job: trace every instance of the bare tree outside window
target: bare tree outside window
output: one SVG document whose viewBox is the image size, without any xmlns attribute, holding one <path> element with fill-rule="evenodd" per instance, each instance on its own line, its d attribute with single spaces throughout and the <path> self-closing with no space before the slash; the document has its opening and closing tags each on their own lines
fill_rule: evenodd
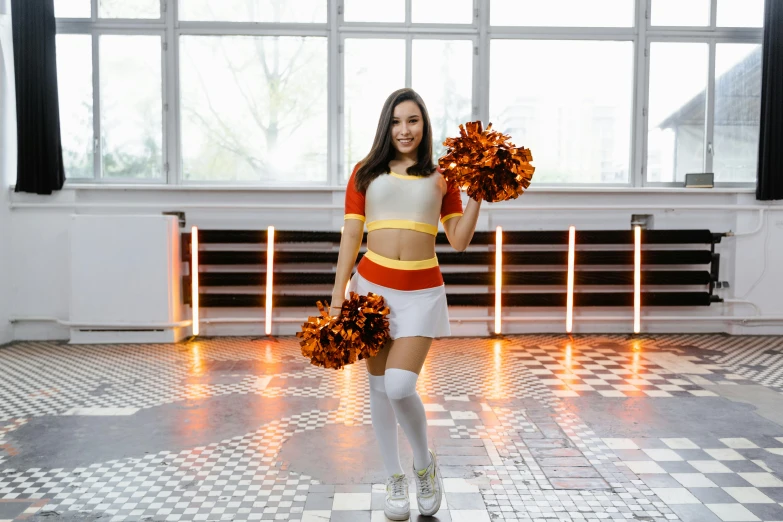
<svg viewBox="0 0 783 522">
<path fill-rule="evenodd" d="M 424 99 L 431 119 L 433 130 L 433 157 L 435 161 L 446 152 L 442 142 L 447 138 L 459 135 L 459 125 L 471 120 L 472 110 L 472 75 L 473 42 L 469 40 L 439 40 L 422 39 L 413 41 L 412 86 Z"/>
<path fill-rule="evenodd" d="M 102 35 L 99 40 L 100 50 L 100 108 L 101 112 L 100 133 L 102 157 L 102 176 L 108 178 L 163 178 L 162 119 L 163 104 L 162 100 L 161 37 L 152 35 Z"/>
<path fill-rule="evenodd" d="M 180 73 L 183 167 L 185 179 L 209 181 L 272 181 L 277 182 L 326 181 L 327 133 L 326 79 L 327 45 L 325 38 L 309 37 L 182 36 L 180 43 Z"/>
</svg>

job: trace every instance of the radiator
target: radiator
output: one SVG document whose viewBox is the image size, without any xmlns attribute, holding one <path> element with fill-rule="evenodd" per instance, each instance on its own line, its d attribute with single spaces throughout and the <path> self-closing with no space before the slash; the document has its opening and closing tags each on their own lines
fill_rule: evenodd
<svg viewBox="0 0 783 522">
<path fill-rule="evenodd" d="M 70 313 L 71 343 L 177 342 L 188 334 L 187 321 L 183 321 L 183 298 L 181 292 L 180 234 L 176 217 L 159 215 L 140 216 L 72 215 L 71 250 Z"/>
</svg>

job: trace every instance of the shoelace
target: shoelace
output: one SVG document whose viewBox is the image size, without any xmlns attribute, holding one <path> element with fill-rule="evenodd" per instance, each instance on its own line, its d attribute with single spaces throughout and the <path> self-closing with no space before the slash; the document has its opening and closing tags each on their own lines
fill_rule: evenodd
<svg viewBox="0 0 783 522">
<path fill-rule="evenodd" d="M 405 497 L 404 485 L 405 486 L 405 476 L 395 477 L 391 482 L 392 497 Z"/>
<path fill-rule="evenodd" d="M 429 473 L 425 473 L 424 476 L 418 476 L 418 473 L 416 473 L 418 480 L 417 480 L 419 492 L 419 496 L 428 497 L 433 494 L 432 484 L 430 478 Z"/>
</svg>

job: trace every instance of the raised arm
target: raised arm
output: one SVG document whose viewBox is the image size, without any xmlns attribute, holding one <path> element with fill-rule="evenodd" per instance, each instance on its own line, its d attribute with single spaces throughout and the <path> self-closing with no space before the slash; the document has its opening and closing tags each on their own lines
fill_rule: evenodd
<svg viewBox="0 0 783 522">
<path fill-rule="evenodd" d="M 444 229 L 449 242 L 454 249 L 458 251 L 463 251 L 469 246 L 474 234 L 478 218 L 481 202 L 469 198 L 468 203 L 462 215 L 457 215 L 443 222 Z"/>
<path fill-rule="evenodd" d="M 448 241 L 454 249 L 461 252 L 469 246 L 475 231 L 481 202 L 470 199 L 464 212 L 459 187 L 453 182 L 446 182 L 446 190 L 441 203 L 441 219 Z"/>
</svg>

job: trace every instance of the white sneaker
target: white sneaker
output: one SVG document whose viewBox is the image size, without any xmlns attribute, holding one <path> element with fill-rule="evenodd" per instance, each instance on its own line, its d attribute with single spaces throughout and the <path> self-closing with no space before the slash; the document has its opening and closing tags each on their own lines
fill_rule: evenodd
<svg viewBox="0 0 783 522">
<path fill-rule="evenodd" d="M 387 479 L 386 484 L 386 494 L 384 508 L 384 514 L 388 519 L 396 521 L 408 520 L 410 516 L 410 508 L 408 482 L 407 476 L 403 474 L 395 474 Z"/>
<path fill-rule="evenodd" d="M 416 482 L 417 503 L 420 514 L 427 516 L 432 516 L 440 509 L 443 492 L 443 484 L 441 475 L 438 467 L 435 453 L 430 449 L 431 461 L 428 467 L 422 470 L 414 470 L 414 475 Z"/>
</svg>

